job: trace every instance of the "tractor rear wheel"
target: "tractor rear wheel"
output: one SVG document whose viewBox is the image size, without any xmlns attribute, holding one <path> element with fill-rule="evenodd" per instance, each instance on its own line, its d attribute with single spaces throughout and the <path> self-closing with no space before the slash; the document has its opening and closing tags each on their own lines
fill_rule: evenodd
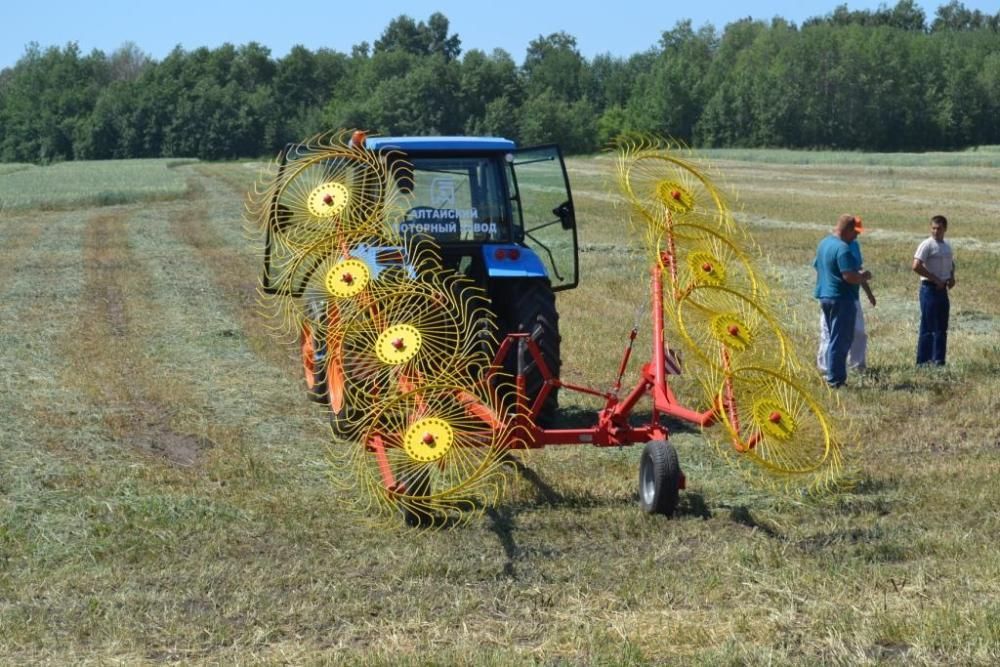
<svg viewBox="0 0 1000 667">
<path fill-rule="evenodd" d="M 344 382 L 342 365 L 339 359 L 330 359 L 328 355 L 328 344 L 324 337 L 316 335 L 308 325 L 304 325 L 299 337 L 305 384 L 309 398 L 328 407 L 331 429 L 336 437 L 343 440 L 353 440 L 357 438 L 363 425 L 359 424 L 351 407 L 344 404 Z"/>
<path fill-rule="evenodd" d="M 677 508 L 682 473 L 676 451 L 672 444 L 663 440 L 652 440 L 645 445 L 640 459 L 639 474 L 639 502 L 641 508 L 645 513 L 672 516 Z"/>
<path fill-rule="evenodd" d="M 325 370 L 325 389 L 324 394 L 329 414 L 329 419 L 332 431 L 337 438 L 346 441 L 355 441 L 362 436 L 364 429 L 368 426 L 362 418 L 365 412 L 364 406 L 352 405 L 348 402 L 345 373 L 343 368 L 342 353 L 336 345 L 329 345 L 334 349 L 329 352 L 330 356 Z"/>
<path fill-rule="evenodd" d="M 495 281 L 490 292 L 497 320 L 500 342 L 509 333 L 527 332 L 539 347 L 544 361 L 554 378 L 558 378 L 561 366 L 560 349 L 559 318 L 555 303 L 555 296 L 548 280 L 539 279 Z M 525 360 L 525 389 L 529 408 L 544 386 L 544 378 L 534 359 L 528 354 Z M 557 389 L 553 388 L 542 405 L 535 421 L 541 428 L 554 426 L 558 405 Z M 517 371 L 517 354 L 515 349 L 504 361 L 504 370 L 514 376 Z"/>
</svg>

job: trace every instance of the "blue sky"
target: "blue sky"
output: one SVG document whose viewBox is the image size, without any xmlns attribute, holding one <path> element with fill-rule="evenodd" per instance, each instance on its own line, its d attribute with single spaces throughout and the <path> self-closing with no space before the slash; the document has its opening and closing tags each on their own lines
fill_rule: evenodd
<svg viewBox="0 0 1000 667">
<path fill-rule="evenodd" d="M 656 45 L 662 32 L 671 28 L 681 19 L 691 19 L 696 28 L 709 22 L 721 30 L 728 22 L 749 16 L 759 20 L 779 16 L 799 24 L 806 18 L 831 13 L 841 0 L 752 0 L 745 2 L 718 0 L 602 2 L 595 0 L 578 0 L 572 3 L 517 0 L 410 1 L 374 0 L 351 2 L 301 0 L 297 2 L 284 0 L 256 1 L 170 0 L 163 2 L 104 0 L 89 2 L 54 0 L 7 0 L 0 12 L 0 68 L 12 66 L 22 56 L 29 41 L 45 47 L 76 41 L 85 53 L 95 48 L 110 53 L 128 40 L 159 61 L 177 44 L 188 50 L 202 46 L 213 48 L 227 42 L 240 45 L 254 40 L 271 49 L 273 57 L 283 57 L 295 43 L 314 50 L 324 47 L 345 52 L 360 41 L 375 42 L 391 19 L 404 13 L 421 22 L 438 10 L 449 18 L 452 32 L 460 36 L 463 50 L 503 48 L 520 64 L 530 40 L 561 30 L 575 36 L 581 53 L 588 58 L 604 52 L 623 57 Z M 997 0 L 965 0 L 965 7 L 993 14 L 999 9 Z M 878 8 L 879 1 L 846 2 L 851 10 Z M 931 20 L 943 1 L 919 2 Z"/>
</svg>

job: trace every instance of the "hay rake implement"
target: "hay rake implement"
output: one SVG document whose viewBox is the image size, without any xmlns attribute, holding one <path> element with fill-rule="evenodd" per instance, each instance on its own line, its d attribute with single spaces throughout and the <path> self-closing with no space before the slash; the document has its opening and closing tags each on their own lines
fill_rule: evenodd
<svg viewBox="0 0 1000 667">
<path fill-rule="evenodd" d="M 605 447 L 646 443 L 639 462 L 639 503 L 645 512 L 673 515 L 685 480 L 665 417 L 701 427 L 721 426 L 730 462 L 816 486 L 833 481 L 841 467 L 840 449 L 816 386 L 795 359 L 776 306 L 755 267 L 755 251 L 709 176 L 669 143 L 648 140 L 618 147 L 618 180 L 630 220 L 641 232 L 648 252 L 652 348 L 633 385 L 622 388 L 639 329 L 631 330 L 612 389 L 603 391 L 562 381 L 549 327 L 557 318 L 548 293 L 536 289 L 559 277 L 559 265 L 549 247 L 538 241 L 537 267 L 519 262 L 552 224 L 576 234 L 571 198 L 552 209 L 555 220 L 492 237 L 493 225 L 507 223 L 530 208 L 520 197 L 513 165 L 505 183 L 491 178 L 482 166 L 496 146 L 486 143 L 451 145 L 445 159 L 414 159 L 395 144 L 380 144 L 357 132 L 320 136 L 283 152 L 249 200 L 248 216 L 266 240 L 262 292 L 279 332 L 295 334 L 302 353 L 307 389 L 327 406 L 336 437 L 331 456 L 347 471 L 359 498 L 381 516 L 404 515 L 408 524 L 454 525 L 501 501 L 512 451 L 581 444 Z M 586 394 L 604 402 L 590 428 L 554 428 L 548 422 L 559 391 Z M 668 378 L 683 372 L 697 379 L 699 409 L 680 401 Z M 445 198 L 455 210 L 405 206 L 422 186 Z M 465 209 L 454 176 L 472 163 Z M 519 269 L 529 278 L 517 290 L 498 280 Z M 504 313 L 512 310 L 530 316 L 516 330 Z M 635 407 L 647 398 L 652 407 L 640 424 Z M 435 178 L 416 177 L 422 164 Z M 517 162 L 508 152 L 499 158 L 509 166 Z M 456 244 L 442 246 L 436 232 Z M 460 220 L 461 211 L 471 211 L 472 220 Z"/>
</svg>

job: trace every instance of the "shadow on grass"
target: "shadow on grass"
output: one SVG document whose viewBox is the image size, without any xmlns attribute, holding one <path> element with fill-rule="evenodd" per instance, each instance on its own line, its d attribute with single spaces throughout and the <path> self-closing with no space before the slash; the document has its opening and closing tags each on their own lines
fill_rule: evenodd
<svg viewBox="0 0 1000 667">
<path fill-rule="evenodd" d="M 781 539 L 786 538 L 783 534 L 773 526 L 768 523 L 755 518 L 749 508 L 745 506 L 737 506 L 730 509 L 730 518 L 733 522 L 761 532 L 770 538 Z"/>
<path fill-rule="evenodd" d="M 554 428 L 561 429 L 579 429 L 596 427 L 598 420 L 598 411 L 570 406 L 559 408 L 556 414 Z M 670 433 L 700 433 L 700 427 L 684 421 L 660 415 L 660 423 L 667 428 Z M 630 413 L 629 423 L 636 425 L 649 424 L 653 414 L 647 410 Z"/>
<path fill-rule="evenodd" d="M 569 496 L 559 493 L 535 472 L 518 461 L 511 460 L 511 464 L 521 477 L 533 485 L 538 492 L 541 502 L 522 504 L 519 508 L 541 505 L 552 507 L 570 507 L 575 508 L 621 505 L 621 499 L 601 499 L 591 496 L 584 497 L 579 495 Z M 502 576 L 511 579 L 518 579 L 515 565 L 522 555 L 522 549 L 518 546 L 514 537 L 517 516 L 520 510 L 517 506 L 504 505 L 497 508 L 489 508 L 484 512 L 490 520 L 489 530 L 495 533 L 503 549 L 506 559 L 502 571 Z M 682 494 L 676 511 L 672 519 L 676 520 L 686 517 L 694 517 L 706 520 L 713 516 L 701 493 L 687 492 Z M 628 502 L 635 505 L 634 510 L 640 512 L 637 493 L 633 495 Z"/>
<path fill-rule="evenodd" d="M 534 470 L 528 467 L 522 461 L 511 458 L 508 462 L 522 479 L 530 484 L 534 489 L 537 495 L 535 499 L 518 504 L 525 508 L 542 506 L 553 508 L 573 508 L 578 509 L 614 506 L 622 503 L 620 499 L 601 497 L 588 493 L 572 493 L 568 494 L 559 492 Z"/>
<path fill-rule="evenodd" d="M 683 492 L 680 497 L 679 503 L 675 513 L 675 518 L 690 517 L 694 517 L 706 520 L 712 518 L 712 513 L 706 503 L 703 495 L 695 492 Z"/>
<path fill-rule="evenodd" d="M 634 490 L 626 501 L 619 497 L 597 496 L 585 493 L 574 493 L 570 494 L 560 493 L 536 472 L 519 461 L 512 458 L 508 463 L 512 466 L 521 478 L 532 486 L 538 495 L 535 500 L 519 503 L 522 508 L 540 507 L 584 509 L 620 506 L 624 504 L 634 504 L 638 512 L 638 491 Z M 689 516 L 706 519 L 711 518 L 712 514 L 706 503 L 702 494 L 694 492 L 685 492 L 681 494 L 675 517 Z"/>
<path fill-rule="evenodd" d="M 936 395 L 951 395 L 957 387 L 972 378 L 995 375 L 1000 369 L 1000 362 L 988 356 L 971 360 L 957 359 L 943 366 L 924 365 L 919 367 L 911 363 L 876 366 L 870 366 L 863 372 L 849 379 L 849 384 L 861 389 L 870 390 L 917 393 L 931 392 Z"/>
<path fill-rule="evenodd" d="M 876 477 L 866 476 L 856 480 L 849 488 L 833 497 L 836 512 L 847 515 L 858 515 L 872 513 L 883 516 L 891 513 L 892 503 L 888 495 L 895 491 L 899 485 L 898 479 L 892 476 L 884 477 Z"/>
<path fill-rule="evenodd" d="M 880 526 L 866 528 L 860 527 L 815 533 L 793 542 L 803 553 L 824 557 L 852 558 L 871 563 L 899 563 L 911 560 L 914 556 L 914 546 L 897 530 L 887 529 Z"/>
<path fill-rule="evenodd" d="M 490 508 L 485 512 L 491 521 L 490 530 L 496 534 L 504 551 L 506 558 L 502 571 L 502 576 L 512 579 L 517 579 L 517 574 L 515 570 L 515 561 L 521 556 L 521 551 L 514 540 L 513 533 L 515 523 L 513 511 L 506 506 L 499 509 Z"/>
</svg>

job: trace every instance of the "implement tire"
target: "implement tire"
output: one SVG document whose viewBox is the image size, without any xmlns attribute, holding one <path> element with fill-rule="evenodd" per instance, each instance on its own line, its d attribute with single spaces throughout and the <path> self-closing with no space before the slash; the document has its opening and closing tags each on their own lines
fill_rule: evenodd
<svg viewBox="0 0 1000 667">
<path fill-rule="evenodd" d="M 681 478 L 682 473 L 676 451 L 672 444 L 662 440 L 652 440 L 645 445 L 640 459 L 638 496 L 641 509 L 646 513 L 673 516 L 678 504 Z"/>
</svg>

